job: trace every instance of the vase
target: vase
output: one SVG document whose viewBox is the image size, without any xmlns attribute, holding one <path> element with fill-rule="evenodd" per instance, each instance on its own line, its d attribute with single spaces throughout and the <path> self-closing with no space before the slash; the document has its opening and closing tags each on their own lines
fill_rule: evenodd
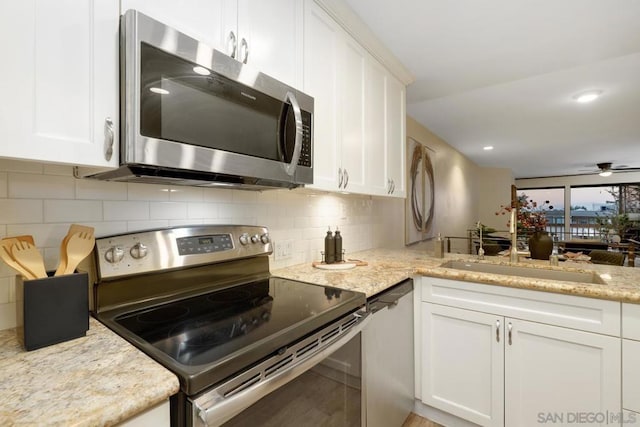
<svg viewBox="0 0 640 427">
<path fill-rule="evenodd" d="M 546 231 L 535 231 L 531 236 L 528 241 L 529 244 L 530 256 L 533 259 L 548 260 L 553 250 L 553 240 Z"/>
</svg>

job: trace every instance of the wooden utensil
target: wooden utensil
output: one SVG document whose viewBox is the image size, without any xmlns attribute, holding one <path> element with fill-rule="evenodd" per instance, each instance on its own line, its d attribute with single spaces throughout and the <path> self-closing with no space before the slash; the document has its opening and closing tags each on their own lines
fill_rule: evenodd
<svg viewBox="0 0 640 427">
<path fill-rule="evenodd" d="M 35 246 L 35 243 L 33 237 L 30 235 L 18 235 L 20 236 L 16 236 L 4 238 L 1 240 L 9 240 L 11 239 L 19 241 L 25 241 Z"/>
<path fill-rule="evenodd" d="M 11 254 L 16 261 L 35 276 L 35 278 L 43 278 L 47 277 L 46 269 L 45 269 L 43 257 L 37 248 L 33 245 L 26 241 L 19 241 L 11 246 Z"/>
<path fill-rule="evenodd" d="M 69 239 L 66 245 L 67 264 L 62 274 L 70 274 L 74 272 L 78 264 L 92 252 L 95 243 L 95 239 L 92 233 L 86 232 L 80 232 L 72 235 Z"/>
<path fill-rule="evenodd" d="M 27 269 L 16 261 L 11 253 L 11 246 L 19 242 L 18 240 L 13 238 L 4 238 L 0 244 L 0 258 L 8 265 L 12 268 L 20 273 L 25 279 L 29 280 L 36 279 L 35 274 Z"/>
<path fill-rule="evenodd" d="M 94 228 L 77 224 L 71 224 L 67 234 L 62 241 L 60 247 L 60 258 L 58 266 L 54 275 L 57 276 L 63 274 L 66 268 L 68 260 L 67 259 L 67 246 L 68 242 L 72 235 L 82 232 L 90 233 L 93 237 L 94 232 Z"/>
</svg>

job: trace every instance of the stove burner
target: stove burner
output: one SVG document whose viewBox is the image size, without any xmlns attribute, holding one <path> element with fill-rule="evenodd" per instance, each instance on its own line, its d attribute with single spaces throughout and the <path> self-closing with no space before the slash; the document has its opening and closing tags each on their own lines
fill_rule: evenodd
<svg viewBox="0 0 640 427">
<path fill-rule="evenodd" d="M 168 337 L 181 336 L 182 340 L 180 343 L 180 348 L 199 347 L 211 347 L 228 341 L 236 335 L 240 334 L 240 329 L 236 323 L 222 325 L 206 321 L 199 321 L 181 325 L 169 330 Z"/>
<path fill-rule="evenodd" d="M 142 323 L 163 323 L 181 319 L 188 315 L 190 310 L 187 307 L 175 305 L 168 305 L 170 306 L 160 307 L 144 312 L 136 316 L 137 320 Z"/>
<path fill-rule="evenodd" d="M 219 291 L 207 296 L 207 300 L 212 303 L 216 304 L 223 303 L 233 303 L 238 302 L 245 301 L 250 299 L 252 295 L 251 291 L 247 289 L 228 289 Z"/>
</svg>

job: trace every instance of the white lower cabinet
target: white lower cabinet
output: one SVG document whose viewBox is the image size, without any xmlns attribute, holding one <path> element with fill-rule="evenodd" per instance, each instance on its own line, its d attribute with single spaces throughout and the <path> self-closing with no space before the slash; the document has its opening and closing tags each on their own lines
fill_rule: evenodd
<svg viewBox="0 0 640 427">
<path fill-rule="evenodd" d="M 171 425 L 170 416 L 170 404 L 169 399 L 163 402 L 117 425 L 120 427 L 168 427 Z"/>
<path fill-rule="evenodd" d="M 421 399 L 424 404 L 482 426 L 530 426 L 542 424 L 559 425 L 619 425 L 624 416 L 622 412 L 621 340 L 619 336 L 620 304 L 613 302 L 439 279 L 423 278 L 421 292 L 420 346 L 421 371 Z M 560 315 L 570 306 L 575 310 L 594 313 L 601 311 L 599 318 L 618 319 L 618 323 L 608 321 L 595 329 L 612 330 L 614 336 L 573 329 L 577 317 Z M 558 320 L 555 325 L 538 322 L 541 316 Z M 468 307 L 489 308 L 488 312 L 476 311 Z M 638 410 L 638 406 L 631 405 L 625 409 Z M 456 300 L 465 308 L 455 307 Z M 438 304 L 443 300 L 453 305 Z M 629 393 L 631 401 L 638 398 Z"/>
</svg>

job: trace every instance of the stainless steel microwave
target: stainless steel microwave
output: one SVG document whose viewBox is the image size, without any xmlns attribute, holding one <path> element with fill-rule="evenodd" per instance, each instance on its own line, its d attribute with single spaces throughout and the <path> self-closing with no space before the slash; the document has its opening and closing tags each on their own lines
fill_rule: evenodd
<svg viewBox="0 0 640 427">
<path fill-rule="evenodd" d="M 313 98 L 135 10 L 129 10 L 121 17 L 121 84 L 120 168 L 91 176 L 97 179 L 204 186 L 237 186 L 247 188 L 283 187 L 292 188 L 313 182 Z"/>
</svg>

